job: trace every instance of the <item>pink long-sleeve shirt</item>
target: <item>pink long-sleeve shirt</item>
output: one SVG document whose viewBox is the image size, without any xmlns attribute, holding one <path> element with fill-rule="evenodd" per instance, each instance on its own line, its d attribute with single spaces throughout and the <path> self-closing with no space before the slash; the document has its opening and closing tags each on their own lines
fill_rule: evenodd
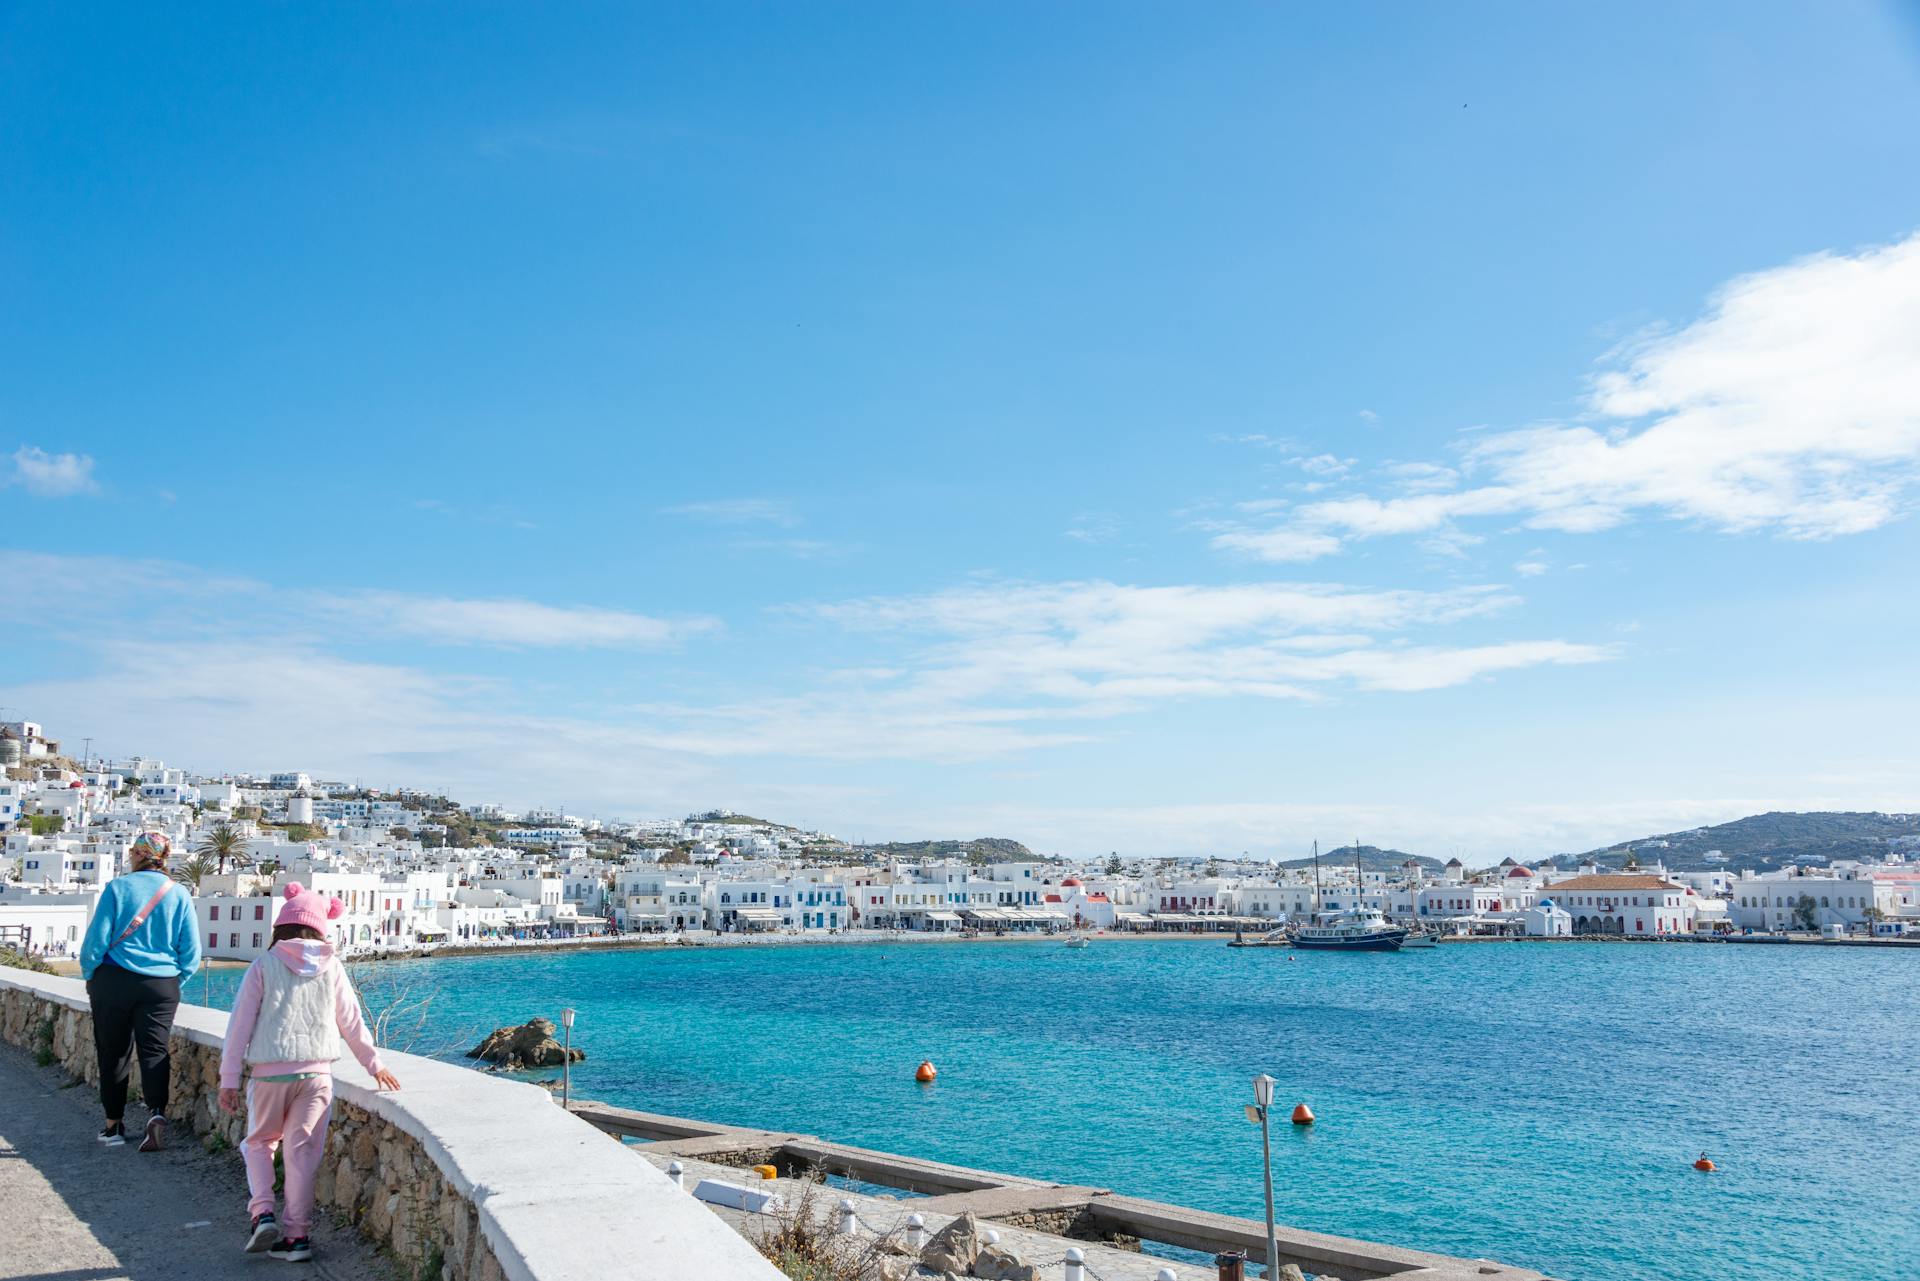
<svg viewBox="0 0 1920 1281">
<path fill-rule="evenodd" d="M 297 975 L 306 976 L 325 972 L 332 985 L 336 1026 L 341 1039 L 370 1075 L 385 1070 L 373 1039 L 364 1022 L 356 990 L 330 944 L 316 940 L 289 940 L 276 944 L 250 966 L 237 995 L 221 1053 L 220 1088 L 238 1088 L 247 1065 L 244 1058 L 260 1016 L 264 986 L 260 966 L 281 963 Z M 252 1074 L 257 1077 L 332 1072 L 332 1061 L 253 1063 Z"/>
</svg>

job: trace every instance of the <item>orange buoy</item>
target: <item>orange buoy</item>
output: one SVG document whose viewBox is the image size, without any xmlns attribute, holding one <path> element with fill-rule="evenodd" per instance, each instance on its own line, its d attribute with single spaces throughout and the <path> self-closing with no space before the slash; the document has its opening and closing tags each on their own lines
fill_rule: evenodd
<svg viewBox="0 0 1920 1281">
<path fill-rule="evenodd" d="M 1717 1168 L 1714 1162 L 1703 1153 L 1693 1164 L 1693 1169 L 1703 1172 L 1714 1172 Z"/>
<path fill-rule="evenodd" d="M 768 1164 L 760 1164 L 752 1167 L 753 1171 L 763 1180 L 772 1180 L 778 1178 L 778 1171 L 775 1166 Z"/>
<path fill-rule="evenodd" d="M 936 1069 L 930 1060 L 923 1060 L 915 1072 L 915 1080 L 921 1083 L 931 1083 L 936 1079 L 937 1073 Z"/>
<path fill-rule="evenodd" d="M 1298 1103 L 1292 1111 L 1291 1118 L 1292 1124 L 1299 1126 L 1312 1125 L 1315 1121 L 1314 1112 L 1304 1103 Z"/>
</svg>

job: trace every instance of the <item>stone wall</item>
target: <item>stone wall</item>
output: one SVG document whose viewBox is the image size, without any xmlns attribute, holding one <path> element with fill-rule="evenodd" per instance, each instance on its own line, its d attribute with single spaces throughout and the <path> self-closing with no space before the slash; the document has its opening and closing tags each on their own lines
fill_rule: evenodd
<svg viewBox="0 0 1920 1281">
<path fill-rule="evenodd" d="M 619 1144 L 558 1107 L 544 1090 L 410 1055 L 382 1053 L 404 1086 L 400 1094 L 380 1093 L 351 1059 L 336 1065 L 334 1113 L 315 1199 L 392 1253 L 404 1281 L 600 1281 L 620 1277 L 683 1281 L 724 1276 L 745 1281 L 779 1281 L 780 1273 L 717 1217 Z M 91 1017 L 83 985 L 76 980 L 0 968 L 0 1037 L 98 1087 Z M 245 1118 L 218 1109 L 218 1058 L 226 1027 L 225 1013 L 182 1004 L 173 1030 L 170 1114 L 179 1141 L 189 1129 L 211 1148 L 238 1151 Z"/>
</svg>

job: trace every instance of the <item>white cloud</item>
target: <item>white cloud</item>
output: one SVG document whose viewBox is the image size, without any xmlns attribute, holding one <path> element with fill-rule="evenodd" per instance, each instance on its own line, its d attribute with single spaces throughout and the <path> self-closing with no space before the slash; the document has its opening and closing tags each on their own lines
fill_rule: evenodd
<svg viewBox="0 0 1920 1281">
<path fill-rule="evenodd" d="M 1514 598 L 1493 588 L 1473 587 L 1437 592 L 1361 590 L 1322 584 L 1138 587 L 1099 581 L 958 589 L 921 597 L 884 598 L 817 607 L 816 614 L 854 630 L 927 635 L 909 685 L 892 696 L 978 711 L 984 699 L 1006 720 L 1070 713 L 1077 717 L 1110 715 L 1169 698 L 1238 696 L 1289 699 L 1319 698 L 1341 688 L 1412 690 L 1464 683 L 1489 672 L 1539 664 L 1598 661 L 1608 655 L 1604 649 L 1558 641 L 1506 643 L 1471 647 L 1377 648 L 1374 637 L 1488 617 L 1514 604 Z"/>
<path fill-rule="evenodd" d="M 718 630 L 718 620 L 700 617 L 664 618 L 592 606 L 553 606 L 517 598 L 463 599 L 388 592 L 363 592 L 350 595 L 318 598 L 316 605 L 354 620 L 358 624 L 401 635 L 447 644 L 517 647 L 618 648 L 652 648 L 673 645 L 689 637 Z"/>
<path fill-rule="evenodd" d="M 1680 330 L 1647 335 L 1610 355 L 1610 366 L 1593 378 L 1584 419 L 1483 435 L 1462 452 L 1466 487 L 1452 485 L 1443 468 L 1402 463 L 1394 472 L 1406 493 L 1383 499 L 1361 494 L 1295 508 L 1281 536 L 1262 540 L 1267 530 L 1215 537 L 1215 545 L 1280 561 L 1327 554 L 1327 541 L 1444 531 L 1458 520 L 1501 516 L 1532 528 L 1586 533 L 1611 528 L 1641 513 L 1738 533 L 1770 531 L 1795 540 L 1832 538 L 1873 529 L 1904 514 L 1920 474 L 1920 234 L 1901 242 L 1848 255 L 1824 254 L 1736 279 L 1716 294 L 1706 315 Z"/>
<path fill-rule="evenodd" d="M 447 644 L 525 648 L 660 648 L 721 629 L 718 619 L 702 616 L 660 617 L 598 606 L 556 606 L 519 598 L 460 598 L 385 591 L 308 592 L 165 561 L 59 555 L 0 549 L 0 579 L 42 600 L 34 619 L 39 626 L 99 629 L 116 619 L 116 630 L 147 634 L 195 632 L 227 638 L 322 633 L 350 624 L 352 638 L 401 637 Z"/>
<path fill-rule="evenodd" d="M 1515 572 L 1520 575 L 1529 577 L 1542 575 L 1548 572 L 1550 567 L 1546 562 L 1538 560 L 1522 560 L 1514 565 Z"/>
<path fill-rule="evenodd" d="M 1075 541 L 1091 545 L 1108 544 L 1118 538 L 1122 529 L 1117 518 L 1107 512 L 1078 515 L 1071 526 L 1063 532 L 1063 536 Z"/>
<path fill-rule="evenodd" d="M 770 524 L 785 527 L 792 527 L 802 523 L 786 501 L 761 498 L 735 498 L 685 503 L 663 508 L 664 513 L 725 525 Z"/>
<path fill-rule="evenodd" d="M 1262 531 L 1238 530 L 1216 534 L 1210 542 L 1215 548 L 1245 554 L 1266 562 L 1304 562 L 1335 554 L 1343 548 L 1342 540 L 1334 535 L 1300 528 L 1280 528 Z"/>
<path fill-rule="evenodd" d="M 99 493 L 99 487 L 93 476 L 95 462 L 91 456 L 73 453 L 53 454 L 35 446 L 23 445 L 12 454 L 12 474 L 8 482 L 41 497 L 66 497 Z"/>
</svg>

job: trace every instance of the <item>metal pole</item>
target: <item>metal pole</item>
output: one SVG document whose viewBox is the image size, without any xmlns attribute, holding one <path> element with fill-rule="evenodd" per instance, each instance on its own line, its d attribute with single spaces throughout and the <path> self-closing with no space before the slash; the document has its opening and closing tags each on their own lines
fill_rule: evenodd
<svg viewBox="0 0 1920 1281">
<path fill-rule="evenodd" d="M 1265 1190 L 1266 1230 L 1267 1238 L 1265 1264 L 1265 1276 L 1270 1279 L 1278 1275 L 1277 1250 L 1272 1171 L 1270 1149 L 1269 1106 L 1262 1106 L 1261 1118 L 1263 1149 L 1263 1170 Z"/>
</svg>

